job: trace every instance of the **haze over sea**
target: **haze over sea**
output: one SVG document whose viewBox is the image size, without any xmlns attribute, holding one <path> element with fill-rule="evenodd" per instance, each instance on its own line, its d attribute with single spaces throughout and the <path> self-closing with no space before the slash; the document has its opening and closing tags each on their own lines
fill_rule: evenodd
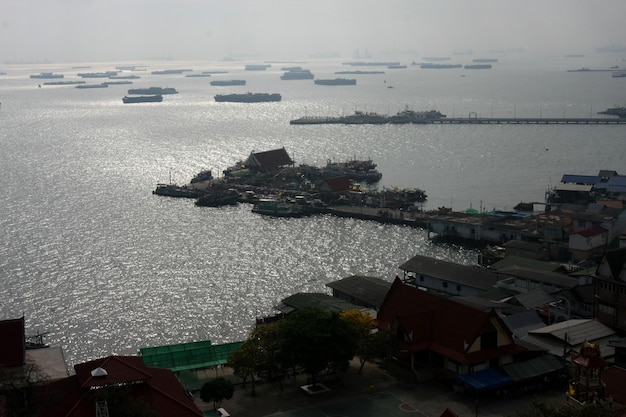
<svg viewBox="0 0 626 417">
<path fill-rule="evenodd" d="M 410 64 L 414 57 L 383 58 L 409 65 L 406 69 L 359 67 L 363 70 L 382 69 L 386 74 L 357 76 L 357 86 L 329 87 L 314 85 L 311 80 L 280 81 L 281 67 L 299 65 L 311 70 L 317 78 L 336 78 L 335 71 L 355 69 L 341 64 L 347 59 L 275 63 L 267 71 L 244 71 L 244 62 L 132 62 L 143 67 L 133 85 L 113 85 L 103 89 L 77 89 L 72 86 L 43 86 L 29 75 L 49 71 L 65 74 L 65 80 L 79 80 L 76 73 L 113 70 L 118 63 L 8 66 L 0 80 L 0 181 L 4 195 L 0 202 L 0 319 L 26 316 L 27 333 L 49 332 L 46 342 L 63 348 L 68 365 L 112 354 L 133 354 L 142 347 L 209 339 L 216 343 L 244 340 L 257 317 L 271 313 L 280 300 L 296 292 L 327 292 L 325 284 L 357 273 L 392 280 L 399 265 L 417 253 L 469 265 L 476 263 L 476 250 L 430 242 L 423 230 L 327 216 L 280 220 L 253 214 L 249 205 L 221 208 L 195 207 L 193 200 L 166 198 L 151 194 L 158 182 L 187 183 L 199 170 L 211 168 L 216 175 L 248 154 L 284 147 L 298 164 L 326 165 L 327 160 L 373 159 L 383 176 L 377 187 L 421 188 L 429 195 L 423 209 L 447 206 L 459 211 L 467 209 L 510 209 L 521 201 L 543 201 L 545 191 L 567 173 L 595 175 L 601 168 L 626 173 L 626 125 L 570 125 L 289 125 L 290 120 L 304 116 L 335 116 L 359 110 L 393 115 L 406 107 L 417 111 L 435 109 L 449 116 L 465 117 L 474 112 L 483 117 L 602 117 L 597 112 L 626 102 L 626 78 L 612 78 L 610 72 L 566 72 L 580 67 L 605 68 L 624 65 L 622 54 L 598 53 L 570 59 L 562 55 L 537 57 L 511 53 L 486 56 L 454 55 L 450 63 L 468 64 L 473 58 L 498 58 L 491 70 L 424 70 Z M 180 94 L 164 96 L 163 103 L 122 104 L 128 88 L 152 86 L 175 87 Z M 282 102 L 253 104 L 215 103 L 214 94 L 245 91 L 282 93 Z M 196 78 L 179 75 L 151 75 L 151 71 L 171 68 L 193 69 L 193 73 L 221 70 L 229 73 Z M 246 79 L 246 87 L 211 87 L 210 79 Z"/>
</svg>

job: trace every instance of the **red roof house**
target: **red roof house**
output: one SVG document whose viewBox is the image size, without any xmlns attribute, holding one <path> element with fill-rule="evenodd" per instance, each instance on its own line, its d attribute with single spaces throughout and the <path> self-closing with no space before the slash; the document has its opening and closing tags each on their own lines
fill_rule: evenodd
<svg viewBox="0 0 626 417">
<path fill-rule="evenodd" d="M 396 338 L 396 346 L 400 355 L 404 354 L 409 363 L 413 363 L 425 360 L 455 374 L 465 374 L 513 362 L 513 354 L 524 352 L 524 348 L 514 343 L 511 333 L 494 310 L 483 311 L 438 295 L 421 290 L 396 278 L 380 308 L 377 318 L 379 329 L 392 331 Z"/>
<path fill-rule="evenodd" d="M 24 365 L 25 361 L 25 321 L 24 317 L 18 319 L 0 320 L 0 338 L 2 341 L 0 344 L 0 367 L 12 367 Z"/>
<path fill-rule="evenodd" d="M 153 412 L 155 417 L 201 417 L 202 413 L 197 407 L 171 371 L 166 369 L 147 367 L 139 356 L 110 356 L 81 364 L 75 365 L 75 375 L 42 386 L 37 389 L 35 399 L 38 411 L 37 416 L 42 417 L 98 417 L 98 410 L 103 411 L 114 406 L 115 400 L 120 398 L 120 392 L 127 396 L 127 401 L 134 404 L 141 404 L 142 408 Z"/>
</svg>

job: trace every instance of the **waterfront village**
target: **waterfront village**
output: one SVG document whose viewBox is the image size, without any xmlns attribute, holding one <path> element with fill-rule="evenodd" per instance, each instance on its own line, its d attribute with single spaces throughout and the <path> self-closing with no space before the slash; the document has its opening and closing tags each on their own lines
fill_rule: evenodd
<svg viewBox="0 0 626 417">
<path fill-rule="evenodd" d="M 333 313 L 356 310 L 372 318 L 371 333 L 387 334 L 389 358 L 368 368 L 371 376 L 381 366 L 387 377 L 395 376 L 393 369 L 402 370 L 405 392 L 418 392 L 421 387 L 440 387 L 438 393 L 418 398 L 404 397 L 402 407 L 427 411 L 429 416 L 481 415 L 487 404 L 506 404 L 511 416 L 515 411 L 514 400 L 522 398 L 530 405 L 532 396 L 557 391 L 557 401 L 574 415 L 593 405 L 624 411 L 626 404 L 626 271 L 626 177 L 604 169 L 594 176 L 566 174 L 541 203 L 519 203 L 512 212 L 472 210 L 457 213 L 445 207 L 425 212 L 420 207 L 427 197 L 422 189 L 369 191 L 365 185 L 381 179 L 373 161 L 328 162 L 327 167 L 296 166 L 284 148 L 255 153 L 224 171 L 222 178 L 215 179 L 210 171 L 201 171 L 188 185 L 158 184 L 154 195 L 195 198 L 198 206 L 250 204 L 256 214 L 283 217 L 334 215 L 426 229 L 431 239 L 445 239 L 482 248 L 474 267 L 417 255 L 400 264 L 393 283 L 380 277 L 352 275 L 327 284 L 328 293 L 299 293 L 288 296 L 275 307 L 277 316 L 256 318 L 256 329 L 285 319 L 310 307 Z M 16 404 L 15 389 L 37 406 L 30 416 L 108 416 L 113 399 L 105 395 L 110 387 L 125 387 L 133 398 L 140 398 L 153 416 L 270 415 L 293 409 L 311 407 L 351 395 L 371 396 L 379 388 L 380 378 L 358 382 L 354 368 L 325 378 L 317 385 L 295 377 L 277 385 L 257 374 L 257 387 L 267 386 L 264 396 L 273 406 L 262 406 L 238 372 L 228 372 L 229 360 L 245 341 L 216 345 L 207 340 L 153 347 L 139 347 L 137 356 L 110 356 L 75 365 L 69 372 L 60 347 L 48 346 L 41 335 L 34 339 L 26 337 L 25 317 L 1 320 L 0 370 L 3 376 L 0 397 L 0 416 L 9 415 Z M 237 395 L 218 408 L 206 405 L 197 399 L 204 376 L 225 376 L 236 388 Z M 428 409 L 428 402 L 441 395 L 446 407 Z M 295 389 L 297 402 L 287 400 L 290 387 Z M 33 379 L 33 368 L 46 378 Z"/>
</svg>

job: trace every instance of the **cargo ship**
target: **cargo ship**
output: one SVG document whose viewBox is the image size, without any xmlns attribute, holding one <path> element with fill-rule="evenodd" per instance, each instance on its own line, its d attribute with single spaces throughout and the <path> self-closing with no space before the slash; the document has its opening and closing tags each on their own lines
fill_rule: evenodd
<svg viewBox="0 0 626 417">
<path fill-rule="evenodd" d="M 314 80 L 314 83 L 318 85 L 336 86 L 351 85 L 356 85 L 356 79 L 336 78 L 334 79 L 318 79 Z"/>
<path fill-rule="evenodd" d="M 231 94 L 215 95 L 215 102 L 235 102 L 246 103 L 269 102 L 274 102 L 281 101 L 282 98 L 280 94 L 276 93 L 251 93 L 250 92 L 243 94 Z"/>
<path fill-rule="evenodd" d="M 130 97 L 126 96 L 122 98 L 124 104 L 133 103 L 156 102 L 162 102 L 163 98 L 162 99 L 162 95 L 152 95 L 148 96 L 132 96 Z"/>
<path fill-rule="evenodd" d="M 51 72 L 43 72 L 39 74 L 30 75 L 31 80 L 32 79 L 57 79 L 64 78 L 64 74 L 55 74 Z"/>
<path fill-rule="evenodd" d="M 230 86 L 245 85 L 247 81 L 243 80 L 215 80 L 210 82 L 210 85 L 215 86 Z"/>
<path fill-rule="evenodd" d="M 314 79 L 314 75 L 309 70 L 303 69 L 299 69 L 301 70 L 294 70 L 285 72 L 280 78 L 282 79 L 280 80 L 297 80 L 310 79 Z"/>
<path fill-rule="evenodd" d="M 466 65 L 462 68 L 467 69 L 491 69 L 493 65 L 489 64 L 468 64 L 470 65 Z"/>
<path fill-rule="evenodd" d="M 159 87 L 150 87 L 148 88 L 143 88 L 129 89 L 128 94 L 154 95 L 175 94 L 179 93 L 175 88 L 165 87 L 167 88 Z"/>
<path fill-rule="evenodd" d="M 427 63 L 423 63 L 420 65 L 421 69 L 445 69 L 462 68 L 462 65 L 458 64 L 445 64 Z"/>
</svg>

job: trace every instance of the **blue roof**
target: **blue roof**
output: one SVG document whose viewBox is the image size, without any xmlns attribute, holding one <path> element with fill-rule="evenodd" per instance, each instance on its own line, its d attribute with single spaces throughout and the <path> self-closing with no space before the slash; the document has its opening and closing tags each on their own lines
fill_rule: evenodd
<svg viewBox="0 0 626 417">
<path fill-rule="evenodd" d="M 493 368 L 489 368 L 484 370 L 468 374 L 458 375 L 459 379 L 476 391 L 483 391 L 493 389 L 511 384 L 515 381 L 511 377 Z"/>
<path fill-rule="evenodd" d="M 564 174 L 561 181 L 563 183 L 569 183 L 589 185 L 594 185 L 600 182 L 601 178 L 600 176 L 580 175 Z"/>
</svg>

